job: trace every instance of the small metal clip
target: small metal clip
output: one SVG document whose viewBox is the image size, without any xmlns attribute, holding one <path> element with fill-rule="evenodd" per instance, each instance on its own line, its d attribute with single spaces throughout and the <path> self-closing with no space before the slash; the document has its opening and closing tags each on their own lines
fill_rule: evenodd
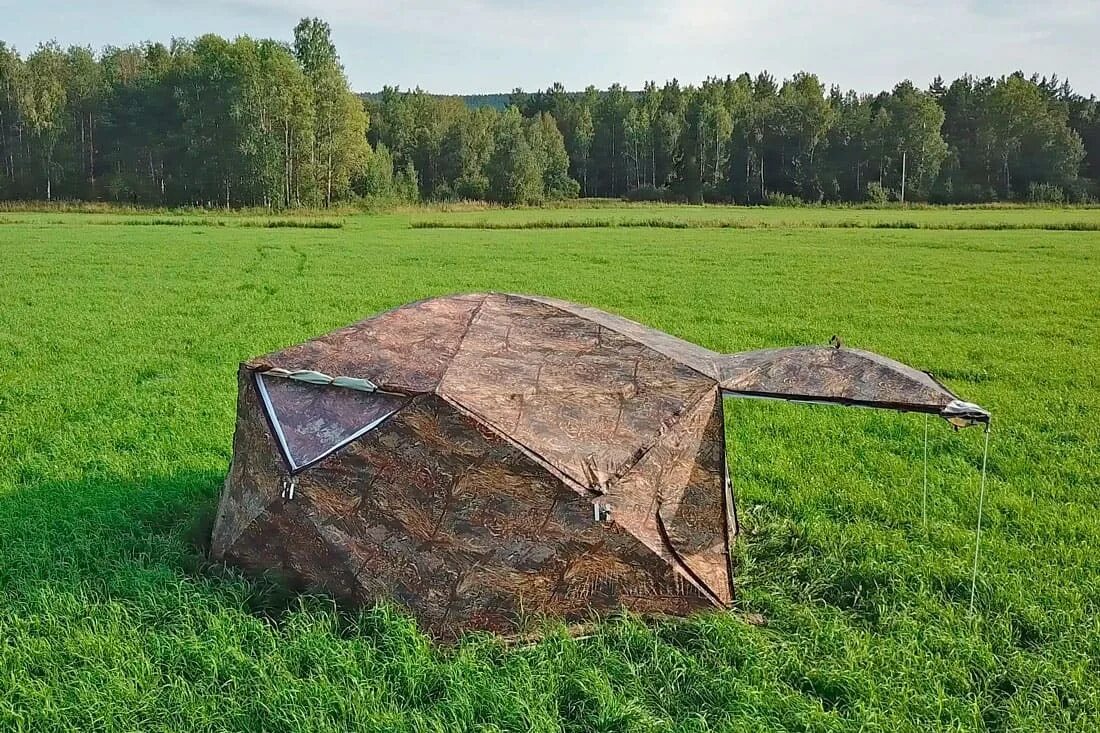
<svg viewBox="0 0 1100 733">
<path fill-rule="evenodd" d="M 599 522 L 605 522 L 610 521 L 611 511 L 612 507 L 608 504 L 601 504 L 598 502 L 593 502 L 594 516 L 594 521 Z"/>
<path fill-rule="evenodd" d="M 280 496 L 285 500 L 293 500 L 296 488 L 296 477 L 291 476 L 287 476 L 282 479 Z"/>
</svg>

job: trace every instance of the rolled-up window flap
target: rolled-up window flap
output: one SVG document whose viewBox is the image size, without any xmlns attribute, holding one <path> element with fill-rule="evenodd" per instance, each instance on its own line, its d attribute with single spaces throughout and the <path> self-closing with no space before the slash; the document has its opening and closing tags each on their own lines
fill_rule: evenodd
<svg viewBox="0 0 1100 733">
<path fill-rule="evenodd" d="M 261 372 L 266 376 L 286 378 L 297 381 L 320 385 L 329 385 L 369 392 L 378 391 L 378 386 L 368 379 L 343 376 L 330 376 L 321 372 L 310 370 L 289 370 L 278 368 L 273 368 Z"/>
</svg>

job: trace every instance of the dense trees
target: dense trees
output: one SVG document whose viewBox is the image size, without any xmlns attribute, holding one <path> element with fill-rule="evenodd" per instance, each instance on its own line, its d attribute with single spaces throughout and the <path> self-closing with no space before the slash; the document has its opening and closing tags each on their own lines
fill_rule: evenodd
<svg viewBox="0 0 1100 733">
<path fill-rule="evenodd" d="M 564 136 L 557 119 L 548 112 L 534 112 L 524 117 L 514 105 L 500 112 L 489 108 L 468 108 L 458 97 L 436 97 L 417 90 L 405 94 L 387 86 L 376 99 L 367 103 L 371 118 L 370 141 L 376 148 L 391 151 L 398 169 L 411 165 L 418 175 L 420 196 L 426 199 L 486 199 L 511 204 L 532 204 L 579 195 L 579 185 L 570 175 L 571 163 Z"/>
<path fill-rule="evenodd" d="M 937 80 L 925 91 L 904 80 L 888 92 L 868 95 L 827 87 L 814 74 L 800 73 L 781 81 L 766 73 L 709 79 L 696 86 L 648 83 L 638 92 L 616 84 L 604 91 L 569 92 L 559 83 L 540 91 L 466 100 L 392 88 L 361 98 L 351 93 L 326 22 L 306 18 L 294 29 L 293 43 L 211 36 L 95 52 L 45 43 L 24 58 L 0 41 L 0 199 L 87 199 L 176 205 L 285 207 L 327 205 L 360 197 L 405 200 L 489 199 L 506 203 L 535 203 L 579 195 L 749 203 L 797 198 L 809 202 L 883 200 L 970 202 L 1003 200 L 1084 201 L 1100 197 L 1100 101 L 1076 94 L 1064 81 L 1015 74 L 1000 78 Z"/>
<path fill-rule="evenodd" d="M 366 141 L 367 117 L 361 101 L 349 90 L 325 23 L 304 20 L 296 31 L 294 46 L 244 37 L 229 41 L 210 34 L 191 41 L 106 49 L 97 56 L 87 49 L 42 45 L 24 60 L 0 43 L 0 153 L 4 161 L 0 197 L 32 199 L 104 199 L 147 203 L 279 207 L 323 204 L 349 197 L 353 180 L 367 173 L 370 149 Z"/>
<path fill-rule="evenodd" d="M 925 91 L 904 80 L 891 91 L 868 96 L 826 88 L 816 76 L 802 72 L 781 83 L 766 73 L 707 80 L 697 87 L 683 87 L 675 80 L 631 94 L 615 84 L 604 93 L 563 94 L 559 86 L 527 96 L 515 90 L 509 99 L 526 117 L 549 111 L 557 121 L 566 142 L 571 172 L 585 195 L 659 197 L 691 201 L 704 200 L 764 203 L 781 194 L 811 202 L 886 199 L 944 202 L 972 202 L 1053 197 L 1079 201 L 1096 199 L 1100 145 L 1100 105 L 1095 98 L 1084 98 L 1056 80 L 1018 75 L 978 80 L 966 76 L 946 88 L 940 79 Z"/>
<path fill-rule="evenodd" d="M 347 197 L 352 177 L 362 171 L 369 150 L 366 141 L 367 117 L 359 100 L 348 92 L 348 84 L 330 37 L 329 25 L 317 19 L 303 19 L 294 30 L 294 52 L 308 82 L 314 104 L 312 149 L 309 162 L 318 175 L 317 179 L 326 205 Z"/>
</svg>

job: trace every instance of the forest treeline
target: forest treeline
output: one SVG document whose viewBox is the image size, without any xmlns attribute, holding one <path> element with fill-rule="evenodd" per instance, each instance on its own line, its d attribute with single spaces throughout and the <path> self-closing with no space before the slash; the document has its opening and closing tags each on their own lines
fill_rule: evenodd
<svg viewBox="0 0 1100 733">
<path fill-rule="evenodd" d="M 686 87 L 675 80 L 631 92 L 620 85 L 571 93 L 558 84 L 532 94 L 514 90 L 505 109 L 469 106 L 460 99 L 392 88 L 361 98 L 350 90 L 327 24 L 306 18 L 295 28 L 293 43 L 216 36 L 103 50 L 43 44 L 25 58 L 0 41 L 0 200 L 105 200 L 162 205 L 298 207 L 359 200 L 436 200 L 481 199 L 505 203 L 533 203 L 582 195 L 643 200 L 720 201 L 741 203 L 925 201 L 956 204 L 993 201 L 1088 202 L 1100 197 L 1100 103 L 1059 80 L 1013 74 L 999 78 L 963 78 L 921 89 L 906 81 L 876 95 L 842 91 L 805 72 L 781 81 L 766 73 L 711 79 Z"/>
</svg>

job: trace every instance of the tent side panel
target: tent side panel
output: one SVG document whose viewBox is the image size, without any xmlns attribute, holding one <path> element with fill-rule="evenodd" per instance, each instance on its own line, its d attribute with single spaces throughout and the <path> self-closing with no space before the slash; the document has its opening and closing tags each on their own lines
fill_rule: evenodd
<svg viewBox="0 0 1100 733">
<path fill-rule="evenodd" d="M 658 515 L 664 533 L 679 557 L 694 573 L 703 579 L 724 604 L 731 604 L 733 597 L 730 538 L 734 530 L 729 510 L 732 503 L 726 479 L 723 408 L 721 398 L 716 389 L 714 401 L 703 417 L 702 430 L 670 435 L 665 441 L 670 455 L 689 466 L 687 481 L 683 483 L 670 483 L 663 487 L 662 502 Z"/>
<path fill-rule="evenodd" d="M 307 514 L 308 510 L 304 502 L 279 499 L 272 502 L 244 531 L 238 539 L 224 554 L 225 560 L 254 573 L 272 572 L 290 586 L 301 590 L 326 592 L 338 597 L 356 599 L 358 589 L 354 577 L 345 564 L 341 555 L 318 531 Z"/>
<path fill-rule="evenodd" d="M 300 476 L 295 500 L 311 530 L 287 534 L 293 543 L 316 533 L 355 581 L 350 593 L 338 580 L 329 591 L 365 603 L 386 599 L 397 600 L 409 608 L 435 638 L 452 638 L 464 629 L 483 629 L 507 633 L 519 631 L 526 616 L 550 616 L 573 622 L 624 608 L 646 613 L 685 614 L 714 604 L 622 526 L 596 519 L 592 504 L 523 453 L 436 395 L 418 396 L 396 416 Z M 306 584 L 328 584 L 327 568 L 287 567 Z"/>
<path fill-rule="evenodd" d="M 287 469 L 279 451 L 250 371 L 243 364 L 238 371 L 238 389 L 237 416 L 233 444 L 233 458 L 220 499 L 212 537 L 211 556 L 220 560 L 246 529 L 279 494 L 281 477 L 286 475 Z"/>
<path fill-rule="evenodd" d="M 642 457 L 630 472 L 610 488 L 605 498 L 610 508 L 612 519 L 638 537 L 656 553 L 677 567 L 684 576 L 710 594 L 723 606 L 732 602 L 732 574 L 730 566 L 729 541 L 732 532 L 729 499 L 725 482 L 722 405 L 715 389 L 685 414 L 682 420 Z"/>
</svg>

